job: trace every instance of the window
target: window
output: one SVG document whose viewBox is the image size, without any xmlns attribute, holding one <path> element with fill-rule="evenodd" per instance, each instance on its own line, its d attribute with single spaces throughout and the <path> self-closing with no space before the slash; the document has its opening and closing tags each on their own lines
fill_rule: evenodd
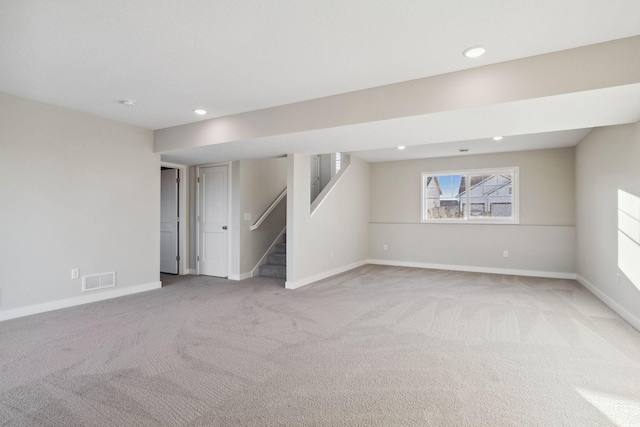
<svg viewBox="0 0 640 427">
<path fill-rule="evenodd" d="M 421 214 L 422 222 L 455 222 L 478 223 L 518 223 L 518 168 L 448 172 L 428 172 L 422 173 L 422 210 Z"/>
</svg>

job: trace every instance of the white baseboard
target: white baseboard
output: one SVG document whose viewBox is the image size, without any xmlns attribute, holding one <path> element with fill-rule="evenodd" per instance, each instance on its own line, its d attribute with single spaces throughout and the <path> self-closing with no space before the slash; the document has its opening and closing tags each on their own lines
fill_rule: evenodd
<svg viewBox="0 0 640 427">
<path fill-rule="evenodd" d="M 390 260 L 368 259 L 367 263 L 372 264 L 405 267 L 412 267 L 430 269 L 446 270 L 470 272 L 511 275 L 534 277 L 565 279 L 576 279 L 576 273 L 553 272 L 529 270 L 509 269 L 486 267 L 456 265 L 436 264 L 412 262 Z"/>
<path fill-rule="evenodd" d="M 186 273 L 187 274 L 193 275 L 197 275 L 197 269 L 188 269 Z"/>
<path fill-rule="evenodd" d="M 244 272 L 246 273 L 234 274 L 229 274 L 228 279 L 230 280 L 239 281 L 247 279 L 252 277 L 251 272 Z"/>
<path fill-rule="evenodd" d="M 635 328 L 640 331 L 640 320 L 621 306 L 595 286 L 584 278 L 579 275 L 578 274 L 576 280 L 595 295 L 597 297 L 614 311 L 633 326 Z"/>
<path fill-rule="evenodd" d="M 293 281 L 285 281 L 285 289 L 296 289 L 309 284 L 353 269 L 367 264 L 367 260 L 364 260 L 343 266 L 312 276 L 292 282 Z"/>
<path fill-rule="evenodd" d="M 158 281 L 140 285 L 130 286 L 112 290 L 88 294 L 66 299 L 11 309 L 4 311 L 0 311 L 0 321 L 12 319 L 26 316 L 60 309 L 114 298 L 161 288 L 162 284 Z"/>
</svg>

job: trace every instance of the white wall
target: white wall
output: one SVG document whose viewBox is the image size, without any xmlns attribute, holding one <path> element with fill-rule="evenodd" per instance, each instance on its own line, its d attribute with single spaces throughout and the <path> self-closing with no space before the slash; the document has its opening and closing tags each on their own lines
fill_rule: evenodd
<svg viewBox="0 0 640 427">
<path fill-rule="evenodd" d="M 302 154 L 289 154 L 288 159 L 287 241 L 287 288 L 295 288 L 350 269 L 366 263 L 367 254 L 369 207 L 369 164 L 359 159 L 352 159 L 351 163 L 340 175 L 336 175 L 338 180 L 323 200 L 312 216 L 310 202 L 310 156 Z"/>
<path fill-rule="evenodd" d="M 371 163 L 371 223 L 369 227 L 369 258 L 374 262 L 401 265 L 416 265 L 487 271 L 506 271 L 516 274 L 533 274 L 557 277 L 571 277 L 575 272 L 574 179 L 574 148 L 464 156 L 377 163 Z M 421 172 L 508 167 L 520 167 L 520 225 L 420 224 Z M 509 258 L 503 258 L 503 250 L 509 251 Z M 388 250 L 382 249 L 386 243 Z"/>
<path fill-rule="evenodd" d="M 640 124 L 634 124 L 594 129 L 576 148 L 576 157 L 577 247 L 577 272 L 582 283 L 615 309 L 640 330 L 640 283 L 633 284 L 628 276 L 618 266 L 618 190 L 622 190 L 640 198 Z M 640 259 L 636 259 L 636 265 L 640 265 Z"/>
<path fill-rule="evenodd" d="M 139 285 L 159 286 L 159 256 L 160 158 L 152 152 L 153 136 L 152 131 L 11 96 L 0 94 L 0 236 L 0 294 L 2 311 L 44 304 L 41 309 L 63 306 L 48 303 L 82 297 L 94 298 L 101 293 L 112 295 L 114 290 L 129 291 Z M 118 287 L 81 294 L 81 281 L 70 279 L 71 268 L 79 268 L 82 275 L 116 271 Z"/>
</svg>

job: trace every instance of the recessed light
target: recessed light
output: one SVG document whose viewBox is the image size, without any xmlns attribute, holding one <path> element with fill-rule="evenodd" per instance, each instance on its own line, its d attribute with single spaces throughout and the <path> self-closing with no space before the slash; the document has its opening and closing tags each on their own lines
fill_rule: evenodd
<svg viewBox="0 0 640 427">
<path fill-rule="evenodd" d="M 207 114 L 207 111 L 203 109 L 194 109 L 193 112 L 199 115 L 203 115 Z"/>
<path fill-rule="evenodd" d="M 121 104 L 128 107 L 133 107 L 135 105 L 135 101 L 133 100 L 124 100 L 120 101 Z"/>
<path fill-rule="evenodd" d="M 463 149 L 459 149 L 459 153 L 460 152 L 464 153 L 469 151 L 469 149 L 465 149 L 467 148 Z"/>
<path fill-rule="evenodd" d="M 503 136 L 496 136 L 492 138 L 494 141 L 499 141 L 503 139 Z"/>
<path fill-rule="evenodd" d="M 403 150 L 407 147 L 403 146 L 398 146 L 397 149 L 399 150 Z"/>
<path fill-rule="evenodd" d="M 483 55 L 486 51 L 483 47 L 479 46 L 474 46 L 476 47 L 471 47 L 463 51 L 463 55 L 468 58 L 476 58 Z"/>
</svg>

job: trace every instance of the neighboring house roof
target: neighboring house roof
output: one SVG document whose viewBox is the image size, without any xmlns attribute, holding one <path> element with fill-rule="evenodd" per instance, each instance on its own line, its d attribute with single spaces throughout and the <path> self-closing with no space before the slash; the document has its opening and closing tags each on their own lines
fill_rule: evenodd
<svg viewBox="0 0 640 427">
<path fill-rule="evenodd" d="M 473 175 L 470 180 L 470 184 L 471 188 L 472 188 L 476 186 L 481 182 L 485 180 L 484 178 L 489 177 L 494 175 L 484 176 L 479 176 Z M 466 190 L 466 181 L 467 180 L 463 179 L 460 182 L 459 191 L 458 195 L 459 195 L 463 194 Z"/>
<path fill-rule="evenodd" d="M 490 179 L 496 176 L 496 174 L 491 175 L 475 175 L 471 177 L 470 182 L 470 189 L 473 189 L 483 184 Z M 500 174 L 500 176 L 506 179 L 506 182 L 503 182 L 500 186 L 489 191 L 482 195 L 487 195 L 492 193 L 512 183 L 512 178 L 506 175 Z M 458 197 L 462 195 L 466 192 L 465 180 L 463 179 L 460 184 L 459 190 Z"/>
<path fill-rule="evenodd" d="M 442 191 L 438 180 L 436 176 L 428 176 L 427 179 L 427 185 L 425 186 L 429 187 L 429 186 L 432 181 L 433 180 L 438 189 L 439 195 L 442 195 Z"/>
</svg>

